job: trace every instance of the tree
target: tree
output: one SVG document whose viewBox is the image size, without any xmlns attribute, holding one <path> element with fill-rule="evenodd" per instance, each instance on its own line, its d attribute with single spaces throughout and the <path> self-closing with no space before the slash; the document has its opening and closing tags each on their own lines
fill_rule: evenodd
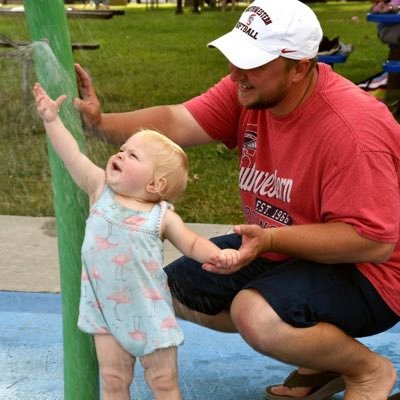
<svg viewBox="0 0 400 400">
<path fill-rule="evenodd" d="M 183 0 L 177 0 L 177 5 L 176 9 L 175 14 L 183 14 L 183 6 L 182 4 Z"/>
</svg>

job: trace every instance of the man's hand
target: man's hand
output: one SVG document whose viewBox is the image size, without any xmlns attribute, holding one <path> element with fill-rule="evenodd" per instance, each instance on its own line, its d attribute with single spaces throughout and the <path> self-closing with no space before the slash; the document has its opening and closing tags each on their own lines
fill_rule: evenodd
<svg viewBox="0 0 400 400">
<path fill-rule="evenodd" d="M 235 233 L 242 236 L 242 244 L 239 250 L 240 252 L 240 261 L 239 265 L 244 266 L 250 263 L 261 254 L 266 252 L 270 250 L 272 243 L 271 229 L 264 229 L 257 225 L 238 225 L 233 228 Z"/>
<path fill-rule="evenodd" d="M 101 107 L 91 80 L 89 76 L 83 68 L 78 64 L 74 65 L 77 78 L 78 87 L 79 93 L 81 98 L 76 98 L 73 102 L 74 106 L 81 114 L 85 124 L 90 128 L 95 129 L 100 127 L 101 123 Z"/>
<path fill-rule="evenodd" d="M 243 267 L 249 264 L 262 253 L 266 252 L 270 249 L 272 241 L 271 240 L 271 233 L 269 229 L 263 229 L 257 225 L 238 225 L 233 228 L 235 233 L 242 236 L 242 244 L 238 252 L 239 257 L 237 261 L 233 260 L 228 268 L 217 256 L 212 258 L 211 263 L 207 263 L 203 264 L 202 268 L 207 271 L 220 274 L 230 274 L 239 270 Z"/>
</svg>

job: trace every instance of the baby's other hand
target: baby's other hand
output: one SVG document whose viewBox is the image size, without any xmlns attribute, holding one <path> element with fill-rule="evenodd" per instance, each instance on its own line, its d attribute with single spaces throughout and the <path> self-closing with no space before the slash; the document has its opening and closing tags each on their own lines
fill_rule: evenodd
<svg viewBox="0 0 400 400">
<path fill-rule="evenodd" d="M 234 249 L 223 249 L 217 254 L 217 258 L 218 260 L 217 265 L 221 268 L 232 268 L 236 266 L 239 262 L 240 256 L 239 251 Z"/>
<path fill-rule="evenodd" d="M 237 271 L 243 266 L 239 264 L 240 258 L 240 254 L 238 250 L 230 249 L 224 249 L 219 252 L 210 258 L 210 261 L 203 264 L 202 268 L 207 271 L 220 274 L 230 274 Z"/>
</svg>

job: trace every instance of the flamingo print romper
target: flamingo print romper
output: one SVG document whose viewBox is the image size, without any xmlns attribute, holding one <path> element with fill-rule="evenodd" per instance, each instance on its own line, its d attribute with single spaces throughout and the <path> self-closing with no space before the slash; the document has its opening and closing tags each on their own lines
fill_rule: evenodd
<svg viewBox="0 0 400 400">
<path fill-rule="evenodd" d="M 86 224 L 85 236 L 82 248 L 82 269 L 81 292 L 78 326 L 82 331 L 92 334 L 110 334 L 130 353 L 136 357 L 152 353 L 157 349 L 183 344 L 183 333 L 177 323 L 172 306 L 172 300 L 167 282 L 167 277 L 163 269 L 163 241 L 160 230 L 162 219 L 169 204 L 163 201 L 155 205 L 149 213 L 126 208 L 115 201 L 113 190 L 107 185 L 97 201 L 91 208 Z"/>
</svg>

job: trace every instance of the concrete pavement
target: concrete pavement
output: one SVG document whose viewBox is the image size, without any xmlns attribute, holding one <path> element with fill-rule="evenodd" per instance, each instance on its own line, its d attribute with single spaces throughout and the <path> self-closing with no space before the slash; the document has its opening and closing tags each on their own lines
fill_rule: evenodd
<svg viewBox="0 0 400 400">
<path fill-rule="evenodd" d="M 60 291 L 56 231 L 54 218 L 17 216 L 0 216 L 0 290 L 34 292 L 45 292 L 56 293 Z M 208 238 L 226 233 L 232 227 L 228 225 L 194 224 L 187 224 L 192 230 Z M 165 245 L 165 260 L 166 264 L 180 256 L 179 252 L 166 240 Z"/>
</svg>

